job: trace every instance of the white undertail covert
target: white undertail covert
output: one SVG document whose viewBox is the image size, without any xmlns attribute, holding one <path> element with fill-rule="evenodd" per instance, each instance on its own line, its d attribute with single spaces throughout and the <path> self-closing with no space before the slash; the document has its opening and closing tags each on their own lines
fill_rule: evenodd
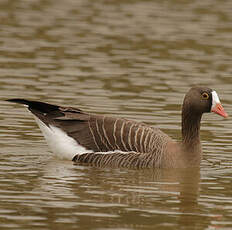
<svg viewBox="0 0 232 230">
<path fill-rule="evenodd" d="M 88 150 L 84 147 L 79 144 L 78 143 L 78 142 L 71 137 L 66 134 L 63 130 L 57 127 L 50 125 L 48 126 L 35 116 L 34 117 L 44 136 L 46 140 L 49 147 L 50 147 L 54 154 L 56 154 L 58 158 L 63 159 L 72 160 L 74 156 L 78 154 L 90 153 L 94 152 L 92 150 Z"/>
</svg>

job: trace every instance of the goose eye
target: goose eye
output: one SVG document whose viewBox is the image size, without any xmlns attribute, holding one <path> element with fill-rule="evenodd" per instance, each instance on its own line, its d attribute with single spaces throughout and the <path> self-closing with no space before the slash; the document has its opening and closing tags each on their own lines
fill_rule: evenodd
<svg viewBox="0 0 232 230">
<path fill-rule="evenodd" d="M 205 92 L 202 94 L 202 98 L 206 100 L 209 99 L 209 94 Z"/>
</svg>

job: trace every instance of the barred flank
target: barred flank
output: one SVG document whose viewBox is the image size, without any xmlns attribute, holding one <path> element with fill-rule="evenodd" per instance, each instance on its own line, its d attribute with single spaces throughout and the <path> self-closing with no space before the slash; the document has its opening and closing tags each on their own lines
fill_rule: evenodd
<svg viewBox="0 0 232 230">
<path fill-rule="evenodd" d="M 85 163 L 100 167 L 117 167 L 140 168 L 157 168 L 161 167 L 162 160 L 169 137 L 158 129 L 147 126 L 143 123 L 139 123 L 119 118 L 115 118 L 103 116 L 93 116 L 89 121 L 89 129 L 96 147 L 95 153 L 89 153 L 77 155 L 72 160 L 77 163 Z"/>
<path fill-rule="evenodd" d="M 122 153 L 120 152 L 115 152 L 113 153 L 109 153 L 105 154 L 99 153 L 89 153 L 78 155 L 76 155 L 73 159 L 74 162 L 81 163 L 86 163 L 99 167 L 116 167 L 137 168 L 146 168 L 150 167 L 148 162 L 145 166 L 140 154 L 135 152 Z"/>
</svg>

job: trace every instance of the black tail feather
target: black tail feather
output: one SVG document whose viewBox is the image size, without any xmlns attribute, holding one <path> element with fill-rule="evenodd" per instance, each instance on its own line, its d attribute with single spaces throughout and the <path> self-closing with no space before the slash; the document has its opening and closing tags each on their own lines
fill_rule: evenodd
<svg viewBox="0 0 232 230">
<path fill-rule="evenodd" d="M 42 112 L 42 113 L 46 113 L 58 110 L 59 108 L 59 106 L 54 105 L 46 103 L 36 101 L 32 101 L 23 99 L 7 99 L 9 100 L 5 100 L 10 102 L 17 103 L 27 105 L 28 105 L 30 110 L 33 109 L 31 110 L 36 110 Z"/>
</svg>

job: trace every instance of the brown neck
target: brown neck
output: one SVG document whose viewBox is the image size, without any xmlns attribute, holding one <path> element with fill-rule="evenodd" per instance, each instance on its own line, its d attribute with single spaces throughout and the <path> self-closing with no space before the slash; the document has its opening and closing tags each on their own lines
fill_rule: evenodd
<svg viewBox="0 0 232 230">
<path fill-rule="evenodd" d="M 203 113 L 192 113 L 194 112 L 188 109 L 183 109 L 182 114 L 182 144 L 185 151 L 193 153 L 199 152 L 200 153 L 201 152 L 200 135 L 200 125 L 202 114 Z"/>
</svg>

